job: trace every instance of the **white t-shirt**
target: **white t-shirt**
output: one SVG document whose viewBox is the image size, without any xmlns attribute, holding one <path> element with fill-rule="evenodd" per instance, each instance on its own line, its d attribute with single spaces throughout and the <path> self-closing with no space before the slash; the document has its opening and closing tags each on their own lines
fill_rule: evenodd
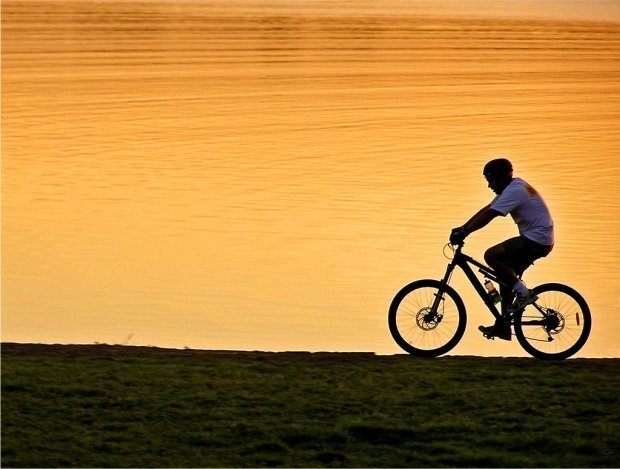
<svg viewBox="0 0 620 469">
<path fill-rule="evenodd" d="M 542 197 L 533 187 L 523 180 L 519 178 L 514 178 L 508 186 L 491 203 L 490 208 L 499 212 L 505 217 L 509 212 L 518 227 L 520 234 L 530 240 L 543 245 L 550 246 L 554 244 L 554 231 L 553 222 L 548 208 Z"/>
</svg>

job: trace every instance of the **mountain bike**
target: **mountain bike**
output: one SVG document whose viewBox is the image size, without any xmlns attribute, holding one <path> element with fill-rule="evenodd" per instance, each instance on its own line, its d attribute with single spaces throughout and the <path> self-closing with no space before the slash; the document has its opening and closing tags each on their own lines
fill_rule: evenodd
<svg viewBox="0 0 620 469">
<path fill-rule="evenodd" d="M 440 280 L 432 279 L 421 279 L 404 286 L 394 297 L 389 308 L 388 323 L 392 337 L 401 348 L 412 355 L 422 357 L 436 357 L 451 351 L 463 337 L 467 321 L 466 309 L 462 298 L 449 283 L 456 266 L 462 270 L 492 315 L 497 319 L 501 317 L 501 313 L 483 285 L 483 281 L 490 280 L 502 285 L 493 269 L 462 252 L 463 244 L 455 245 L 447 244 L 444 248 L 444 254 L 449 260 L 444 277 Z M 559 283 L 545 283 L 532 289 L 538 297 L 536 301 L 510 316 L 511 331 L 523 349 L 535 358 L 546 360 L 560 360 L 572 356 L 584 346 L 590 334 L 592 322 L 590 310 L 583 296 L 570 286 Z M 481 280 L 474 271 L 475 267 L 482 276 Z M 452 257 L 446 254 L 446 248 L 452 252 Z"/>
</svg>

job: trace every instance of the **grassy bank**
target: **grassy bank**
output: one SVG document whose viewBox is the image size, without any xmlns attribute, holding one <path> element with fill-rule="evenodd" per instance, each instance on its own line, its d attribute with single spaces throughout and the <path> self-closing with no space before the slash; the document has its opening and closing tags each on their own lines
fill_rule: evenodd
<svg viewBox="0 0 620 469">
<path fill-rule="evenodd" d="M 150 348 L 110 346 L 34 346 L 2 344 L 2 466 L 7 467 L 79 466 L 84 467 L 255 467 L 259 466 L 434 467 L 442 466 L 525 467 L 617 467 L 620 461 L 620 360 L 575 360 L 547 363 L 528 358 L 518 359 L 455 357 L 423 360 L 405 356 L 380 357 L 371 354 L 239 353 L 164 350 Z"/>
</svg>

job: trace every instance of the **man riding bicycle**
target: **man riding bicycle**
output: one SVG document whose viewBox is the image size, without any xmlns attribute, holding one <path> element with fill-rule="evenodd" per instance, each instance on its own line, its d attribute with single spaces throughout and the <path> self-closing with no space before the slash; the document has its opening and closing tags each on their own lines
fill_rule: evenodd
<svg viewBox="0 0 620 469">
<path fill-rule="evenodd" d="M 489 161 L 484 167 L 483 174 L 488 183 L 488 187 L 497 195 L 490 204 L 482 208 L 463 225 L 452 230 L 449 241 L 453 244 L 460 244 L 469 234 L 484 227 L 496 217 L 510 214 L 518 227 L 519 235 L 489 248 L 484 255 L 485 261 L 496 272 L 498 279 L 506 285 L 500 285 L 500 293 L 502 300 L 501 317 L 491 326 L 480 326 L 480 330 L 489 338 L 496 337 L 506 340 L 511 340 L 510 315 L 524 308 L 537 300 L 536 295 L 528 289 L 521 279 L 522 274 L 535 260 L 548 255 L 554 247 L 554 228 L 549 209 L 540 194 L 530 185 L 521 178 L 513 177 L 513 170 L 511 162 L 503 157 Z"/>
</svg>

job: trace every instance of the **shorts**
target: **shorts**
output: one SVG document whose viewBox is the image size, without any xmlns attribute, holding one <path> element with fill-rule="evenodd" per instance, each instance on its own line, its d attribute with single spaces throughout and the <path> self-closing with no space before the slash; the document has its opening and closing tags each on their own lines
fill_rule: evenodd
<svg viewBox="0 0 620 469">
<path fill-rule="evenodd" d="M 506 252 L 506 257 L 505 262 L 512 267 L 517 275 L 522 275 L 524 271 L 538 259 L 546 256 L 553 250 L 553 245 L 550 246 L 542 245 L 522 236 L 518 236 L 507 240 L 501 243 Z"/>
</svg>

